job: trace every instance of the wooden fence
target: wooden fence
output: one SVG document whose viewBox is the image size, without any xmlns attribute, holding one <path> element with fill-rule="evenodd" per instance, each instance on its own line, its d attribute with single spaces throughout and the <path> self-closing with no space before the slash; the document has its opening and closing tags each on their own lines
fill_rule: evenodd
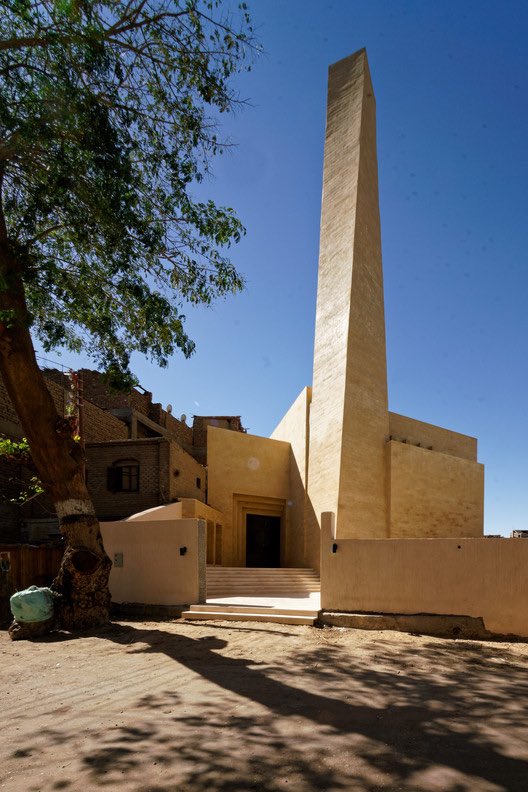
<svg viewBox="0 0 528 792">
<path fill-rule="evenodd" d="M 31 585 L 44 586 L 50 585 L 59 570 L 64 548 L 47 545 L 16 545 L 0 544 L 0 624 L 4 625 L 11 620 L 9 604 L 9 597 L 16 591 L 24 589 Z"/>
</svg>

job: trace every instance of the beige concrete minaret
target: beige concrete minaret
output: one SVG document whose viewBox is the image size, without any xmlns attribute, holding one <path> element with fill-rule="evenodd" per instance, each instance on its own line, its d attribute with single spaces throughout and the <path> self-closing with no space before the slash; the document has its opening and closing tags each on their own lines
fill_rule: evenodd
<svg viewBox="0 0 528 792">
<path fill-rule="evenodd" d="M 308 480 L 308 493 L 316 523 L 323 511 L 335 512 L 337 537 L 384 537 L 388 535 L 385 471 L 385 443 L 389 435 L 388 418 L 385 333 L 376 143 L 375 101 L 365 49 L 361 50 L 330 67 L 329 73 L 315 341 Z M 312 556 L 314 561 L 316 531 L 312 531 Z"/>
</svg>

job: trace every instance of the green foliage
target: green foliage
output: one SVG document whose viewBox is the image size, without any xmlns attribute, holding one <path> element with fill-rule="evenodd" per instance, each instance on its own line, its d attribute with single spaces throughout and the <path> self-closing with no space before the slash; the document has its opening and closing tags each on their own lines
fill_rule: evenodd
<svg viewBox="0 0 528 792">
<path fill-rule="evenodd" d="M 31 458 L 28 441 L 25 437 L 20 441 L 13 440 L 3 435 L 0 435 L 0 457 L 3 457 L 10 461 L 15 461 L 24 464 L 30 462 Z"/>
<path fill-rule="evenodd" d="M 15 441 L 0 434 L 0 459 L 3 458 L 8 461 L 31 467 L 32 464 L 28 441 L 25 437 L 20 441 Z M 20 491 L 16 497 L 7 497 L 2 493 L 0 496 L 0 500 L 16 504 L 23 504 L 45 492 L 41 482 L 36 476 L 31 476 L 28 480 L 18 479 L 13 475 L 10 482 L 19 487 Z"/>
<path fill-rule="evenodd" d="M 9 499 L 10 503 L 21 505 L 44 493 L 45 491 L 39 478 L 33 475 L 26 483 L 17 496 Z"/>
<path fill-rule="evenodd" d="M 193 189 L 208 171 L 211 158 L 226 148 L 217 135 L 218 116 L 238 106 L 229 79 L 249 62 L 256 49 L 245 3 L 232 13 L 218 0 L 40 0 L 0 0 L 0 172 L 3 207 L 11 248 L 23 280 L 32 328 L 47 350 L 60 345 L 75 351 L 85 349 L 117 380 L 127 375 L 130 352 L 137 349 L 164 366 L 177 347 L 189 356 L 195 347 L 184 330 L 183 302 L 208 304 L 214 299 L 241 289 L 244 283 L 224 252 L 245 233 L 233 210 L 193 198 Z"/>
</svg>

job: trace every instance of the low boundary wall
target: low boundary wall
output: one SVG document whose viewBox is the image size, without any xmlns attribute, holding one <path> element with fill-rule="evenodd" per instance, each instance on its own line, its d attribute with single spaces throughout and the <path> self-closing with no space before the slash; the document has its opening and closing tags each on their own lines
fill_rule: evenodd
<svg viewBox="0 0 528 792">
<path fill-rule="evenodd" d="M 426 539 L 334 539 L 334 514 L 324 513 L 322 517 L 321 578 L 321 606 L 324 611 L 367 613 L 453 615 L 481 618 L 487 631 L 500 635 L 513 635 L 528 638 L 528 542 L 521 539 L 470 538 Z"/>
</svg>

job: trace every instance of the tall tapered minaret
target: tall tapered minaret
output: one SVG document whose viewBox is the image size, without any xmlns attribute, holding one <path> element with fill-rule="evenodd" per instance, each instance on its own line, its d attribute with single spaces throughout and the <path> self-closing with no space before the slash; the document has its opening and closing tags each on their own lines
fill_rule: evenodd
<svg viewBox="0 0 528 792">
<path fill-rule="evenodd" d="M 329 67 L 329 72 L 315 341 L 308 480 L 308 493 L 315 523 L 320 521 L 321 511 L 335 512 L 337 537 L 383 537 L 388 535 L 384 446 L 388 436 L 388 415 L 384 310 L 377 166 L 375 101 L 365 49 Z"/>
</svg>

